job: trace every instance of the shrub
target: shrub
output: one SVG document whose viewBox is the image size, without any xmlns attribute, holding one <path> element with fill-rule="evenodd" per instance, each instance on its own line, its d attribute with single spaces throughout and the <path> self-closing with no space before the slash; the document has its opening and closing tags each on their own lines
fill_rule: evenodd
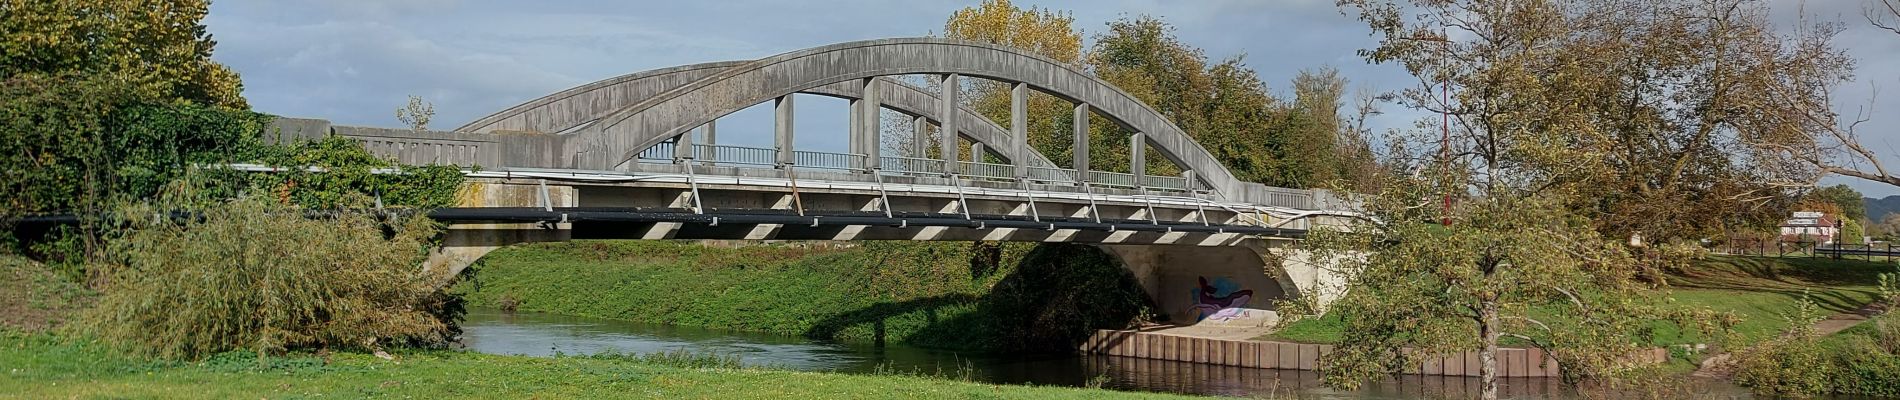
<svg viewBox="0 0 1900 400">
<path fill-rule="evenodd" d="M 306 218 L 302 212 L 259 197 L 247 197 L 205 209 L 196 220 L 176 223 L 148 218 L 127 218 L 128 231 L 110 243 L 117 262 L 107 268 L 105 293 L 99 304 L 85 315 L 82 332 L 93 334 L 106 343 L 135 354 L 170 359 L 195 359 L 230 350 L 250 350 L 262 355 L 303 347 L 375 348 L 388 340 L 442 342 L 452 329 L 428 309 L 443 303 L 434 285 L 442 280 L 421 271 L 424 243 L 438 231 L 433 222 L 418 216 L 384 219 L 361 213 L 341 213 L 318 219 Z M 121 215 L 154 215 L 155 207 L 132 207 Z"/>
<path fill-rule="evenodd" d="M 1757 393 L 1799 397 L 1826 393 L 1830 391 L 1829 380 L 1834 373 L 1835 364 L 1827 352 L 1813 335 L 1785 335 L 1762 343 L 1739 357 L 1734 379 L 1737 384 L 1750 387 Z"/>
</svg>

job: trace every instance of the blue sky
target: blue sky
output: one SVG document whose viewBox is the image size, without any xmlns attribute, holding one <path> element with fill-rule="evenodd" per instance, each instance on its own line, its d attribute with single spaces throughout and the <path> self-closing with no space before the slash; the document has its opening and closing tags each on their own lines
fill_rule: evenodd
<svg viewBox="0 0 1900 400">
<path fill-rule="evenodd" d="M 328 119 L 340 124 L 398 126 L 393 111 L 414 94 L 434 102 L 437 112 L 432 128 L 449 129 L 503 108 L 569 87 L 630 72 L 701 62 L 750 59 L 831 43 L 874 38 L 924 36 L 940 30 L 946 16 L 977 1 L 648 1 L 336 0 L 234 1 L 215 1 L 205 23 L 219 43 L 214 58 L 242 73 L 247 98 L 256 109 L 274 114 Z M 1374 43 L 1363 25 L 1338 11 L 1331 0 L 1221 0 L 1177 2 L 1155 0 L 1017 1 L 1018 5 L 1070 11 L 1087 37 L 1104 29 L 1104 23 L 1127 16 L 1154 15 L 1174 24 L 1178 37 L 1218 60 L 1240 54 L 1274 90 L 1284 93 L 1287 81 L 1302 69 L 1334 65 L 1358 87 L 1379 91 L 1398 90 L 1415 82 L 1396 66 L 1368 65 L 1354 53 Z M 1837 104 L 1843 113 L 1870 112 L 1877 117 L 1862 127 L 1871 148 L 1900 156 L 1900 79 L 1900 37 L 1867 27 L 1859 15 L 1860 0 L 1774 0 L 1778 22 L 1791 26 L 1802 6 L 1809 15 L 1846 21 L 1850 28 L 1836 42 L 1861 59 L 1858 81 L 1840 89 Z M 797 119 L 800 132 L 840 132 L 834 135 L 800 134 L 799 146 L 835 151 L 844 148 L 845 104 L 840 100 L 801 97 Z M 770 113 L 760 106 L 721 120 L 721 142 L 769 146 Z M 1388 105 L 1374 127 L 1407 128 L 1422 114 Z M 1900 194 L 1900 188 L 1830 177 L 1826 183 L 1845 182 L 1872 196 Z M 1883 101 L 1869 104 L 1877 87 Z"/>
</svg>

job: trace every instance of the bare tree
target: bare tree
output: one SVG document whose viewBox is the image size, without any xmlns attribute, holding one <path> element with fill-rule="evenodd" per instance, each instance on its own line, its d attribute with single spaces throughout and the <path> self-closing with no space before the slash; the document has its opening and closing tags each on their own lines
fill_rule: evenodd
<svg viewBox="0 0 1900 400">
<path fill-rule="evenodd" d="M 413 131 L 420 132 L 427 130 L 427 125 L 430 121 L 435 113 L 433 108 L 433 104 L 424 100 L 418 96 L 410 95 L 406 106 L 396 109 L 396 116 L 399 121 L 410 127 Z"/>
</svg>

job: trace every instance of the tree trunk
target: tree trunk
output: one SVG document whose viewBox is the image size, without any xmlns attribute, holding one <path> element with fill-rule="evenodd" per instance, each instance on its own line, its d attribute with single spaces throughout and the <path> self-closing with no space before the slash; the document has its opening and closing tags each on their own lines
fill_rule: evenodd
<svg viewBox="0 0 1900 400">
<path fill-rule="evenodd" d="M 1482 347 L 1479 352 L 1480 374 L 1480 399 L 1485 400 L 1498 400 L 1498 380 L 1499 376 L 1497 358 L 1498 342 L 1500 335 L 1501 325 L 1496 302 L 1492 301 L 1483 301 L 1480 308 L 1480 332 L 1482 339 Z"/>
</svg>

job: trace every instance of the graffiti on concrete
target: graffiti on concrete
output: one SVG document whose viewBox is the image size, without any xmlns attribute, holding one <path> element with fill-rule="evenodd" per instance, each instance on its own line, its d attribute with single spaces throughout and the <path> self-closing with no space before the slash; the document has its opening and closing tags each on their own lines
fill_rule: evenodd
<svg viewBox="0 0 1900 400">
<path fill-rule="evenodd" d="M 1245 306 L 1250 300 L 1253 294 L 1253 290 L 1241 289 L 1239 284 L 1233 280 L 1226 277 L 1216 277 L 1211 281 L 1206 277 L 1198 277 L 1199 286 L 1192 291 L 1195 298 L 1195 303 L 1190 311 L 1196 315 L 1197 322 L 1205 319 L 1227 309 Z"/>
</svg>

